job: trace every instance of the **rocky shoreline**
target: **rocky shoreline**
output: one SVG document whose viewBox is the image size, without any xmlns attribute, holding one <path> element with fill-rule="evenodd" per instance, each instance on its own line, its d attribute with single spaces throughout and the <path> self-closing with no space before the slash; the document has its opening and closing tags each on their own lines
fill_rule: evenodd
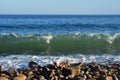
<svg viewBox="0 0 120 80">
<path fill-rule="evenodd" d="M 45 66 L 41 66 L 37 63 L 33 61 L 32 61 L 28 63 L 28 68 L 22 69 L 10 68 L 7 70 L 3 70 L 2 68 L 2 64 L 0 67 L 0 80 L 120 80 L 120 64 L 113 64 L 105 65 L 94 62 L 90 63 L 81 63 L 83 62 L 76 63 L 64 62 L 56 63 L 58 62 L 53 62 L 53 64 L 49 64 Z"/>
</svg>

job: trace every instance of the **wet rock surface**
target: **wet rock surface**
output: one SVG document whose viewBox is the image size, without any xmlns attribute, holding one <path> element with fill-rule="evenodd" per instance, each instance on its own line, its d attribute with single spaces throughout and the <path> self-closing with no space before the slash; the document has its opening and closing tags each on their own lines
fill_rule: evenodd
<svg viewBox="0 0 120 80">
<path fill-rule="evenodd" d="M 83 62 L 77 63 L 61 62 L 60 63 L 54 62 L 52 63 L 54 64 L 49 64 L 45 66 L 41 66 L 37 63 L 33 61 L 32 61 L 28 63 L 28 68 L 22 69 L 9 68 L 8 70 L 3 70 L 1 65 L 0 67 L 0 80 L 120 80 L 120 64 L 110 64 L 105 65 L 94 62 L 90 63 L 81 63 Z"/>
</svg>

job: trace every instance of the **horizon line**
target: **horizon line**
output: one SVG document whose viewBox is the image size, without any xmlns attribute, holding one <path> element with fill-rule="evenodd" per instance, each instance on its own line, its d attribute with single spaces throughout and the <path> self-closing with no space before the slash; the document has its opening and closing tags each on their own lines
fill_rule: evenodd
<svg viewBox="0 0 120 80">
<path fill-rule="evenodd" d="M 120 14 L 13 14 L 9 13 L 11 14 L 0 14 L 1 15 L 120 15 Z"/>
</svg>

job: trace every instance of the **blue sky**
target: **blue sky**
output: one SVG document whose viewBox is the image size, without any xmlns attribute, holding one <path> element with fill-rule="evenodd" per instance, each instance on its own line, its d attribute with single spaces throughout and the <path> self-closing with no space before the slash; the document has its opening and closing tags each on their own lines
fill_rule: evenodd
<svg viewBox="0 0 120 80">
<path fill-rule="evenodd" d="M 0 0 L 0 14 L 120 14 L 120 0 Z"/>
</svg>

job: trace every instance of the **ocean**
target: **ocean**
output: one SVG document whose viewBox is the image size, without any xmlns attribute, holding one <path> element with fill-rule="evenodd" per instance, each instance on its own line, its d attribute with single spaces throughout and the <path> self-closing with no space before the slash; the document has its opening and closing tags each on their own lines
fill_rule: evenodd
<svg viewBox="0 0 120 80">
<path fill-rule="evenodd" d="M 2 65 L 4 69 L 6 69 L 10 67 L 22 68 L 26 67 L 28 62 L 33 60 L 37 62 L 41 65 L 50 64 L 54 61 L 61 62 L 61 61 L 76 62 L 86 62 L 84 63 L 96 62 L 104 64 L 115 63 L 119 63 L 120 65 L 120 15 L 0 15 L 0 65 Z"/>
</svg>

